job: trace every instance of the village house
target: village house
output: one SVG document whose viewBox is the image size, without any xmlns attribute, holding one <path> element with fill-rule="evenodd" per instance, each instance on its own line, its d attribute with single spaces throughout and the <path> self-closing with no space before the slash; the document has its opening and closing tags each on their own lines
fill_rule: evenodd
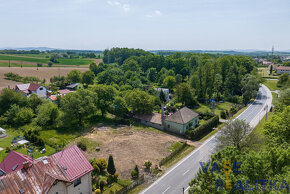
<svg viewBox="0 0 290 194">
<path fill-rule="evenodd" d="M 22 92 L 24 96 L 28 97 L 32 94 L 36 94 L 40 97 L 42 98 L 46 98 L 47 96 L 47 91 L 46 87 L 42 86 L 38 84 L 30 83 L 26 83 L 28 84 L 19 84 L 15 86 L 15 91 L 18 92 Z"/>
<path fill-rule="evenodd" d="M 79 83 L 74 83 L 69 85 L 68 86 L 67 84 L 66 89 L 74 91 L 78 89 L 83 87 L 83 85 Z"/>
<path fill-rule="evenodd" d="M 165 88 L 155 88 L 155 90 L 159 93 L 162 91 L 165 95 L 166 100 L 169 101 L 170 97 L 169 89 Z"/>
<path fill-rule="evenodd" d="M 284 73 L 288 73 L 290 76 L 290 67 L 288 66 L 280 66 L 276 67 L 276 72 L 279 76 L 280 75 Z"/>
<path fill-rule="evenodd" d="M 163 112 L 163 108 L 162 107 L 162 112 L 161 114 L 157 113 L 153 113 L 148 115 L 135 115 L 134 118 L 141 123 L 151 127 L 156 128 L 160 130 L 171 132 L 177 134 L 184 135 L 187 130 L 196 128 L 199 124 L 199 120 L 198 113 L 197 113 L 186 107 L 183 107 L 174 113 L 168 116 L 165 116 Z"/>
<path fill-rule="evenodd" d="M 92 194 L 91 173 L 93 168 L 77 146 L 72 146 L 50 156 L 34 159 L 26 155 L 11 151 L 0 164 L 0 190 L 1 194 L 16 193 L 31 193 L 60 194 L 68 194 L 72 193 L 81 194 Z"/>
</svg>

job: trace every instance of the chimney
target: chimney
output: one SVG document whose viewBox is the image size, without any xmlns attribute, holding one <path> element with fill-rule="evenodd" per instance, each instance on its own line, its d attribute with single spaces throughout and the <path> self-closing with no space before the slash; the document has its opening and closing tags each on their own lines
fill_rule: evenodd
<svg viewBox="0 0 290 194">
<path fill-rule="evenodd" d="M 29 161 L 25 161 L 24 163 L 23 161 L 23 169 L 26 170 L 28 169 L 30 165 Z"/>
</svg>

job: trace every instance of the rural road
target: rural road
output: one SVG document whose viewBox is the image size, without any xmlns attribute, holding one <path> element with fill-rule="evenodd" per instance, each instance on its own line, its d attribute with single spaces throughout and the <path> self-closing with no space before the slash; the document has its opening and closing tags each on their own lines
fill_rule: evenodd
<svg viewBox="0 0 290 194">
<path fill-rule="evenodd" d="M 207 162 L 210 158 L 211 154 L 215 153 L 215 148 L 217 144 L 216 139 L 219 133 L 218 132 L 204 142 L 201 146 L 196 149 L 191 153 L 170 169 L 161 177 L 146 189 L 141 192 L 141 194 L 181 194 L 184 188 L 186 193 L 189 187 L 188 183 L 194 178 L 198 171 L 200 166 L 199 162 Z M 270 90 L 265 86 L 261 85 L 259 89 L 257 97 L 253 103 L 243 112 L 236 119 L 242 119 L 249 123 L 252 127 L 256 126 L 266 113 L 266 110 L 269 111 L 271 106 L 272 100 L 272 95 Z"/>
</svg>

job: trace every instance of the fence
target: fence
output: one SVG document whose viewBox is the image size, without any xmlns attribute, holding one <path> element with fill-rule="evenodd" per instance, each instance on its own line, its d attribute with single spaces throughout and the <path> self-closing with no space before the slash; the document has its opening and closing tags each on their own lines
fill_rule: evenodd
<svg viewBox="0 0 290 194">
<path fill-rule="evenodd" d="M 159 164 L 159 166 L 162 166 L 163 165 L 179 153 L 187 144 L 186 142 L 182 142 L 184 143 L 177 149 L 169 155 L 161 160 Z"/>
<path fill-rule="evenodd" d="M 115 192 L 115 194 L 122 194 L 126 193 L 130 190 L 134 188 L 139 185 L 143 184 L 145 180 L 144 175 L 143 173 L 142 177 L 141 175 L 138 180 L 133 181 L 133 183 L 128 186 L 125 187 L 120 190 Z"/>
</svg>

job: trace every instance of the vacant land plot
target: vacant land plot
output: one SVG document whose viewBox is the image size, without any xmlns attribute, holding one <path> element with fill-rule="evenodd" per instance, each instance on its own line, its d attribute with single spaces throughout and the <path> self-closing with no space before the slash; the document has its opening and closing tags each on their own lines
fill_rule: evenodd
<svg viewBox="0 0 290 194">
<path fill-rule="evenodd" d="M 122 127 L 118 129 L 113 129 L 109 127 L 103 127 L 99 128 L 95 128 L 94 131 L 80 138 L 82 139 L 86 139 L 88 150 L 84 153 L 89 159 L 94 158 L 103 158 L 107 159 L 109 157 L 109 153 L 113 155 L 117 171 L 122 178 L 131 178 L 131 172 L 136 164 L 138 165 L 140 170 L 143 169 L 144 162 L 148 160 L 152 162 L 152 168 L 160 162 L 162 158 L 170 154 L 170 149 L 173 143 L 183 140 L 183 139 L 155 130 L 137 130 L 133 128 L 126 127 Z M 100 152 L 95 151 L 95 147 L 91 147 L 96 145 L 100 147 Z M 79 138 L 75 143 L 80 140 Z"/>
<path fill-rule="evenodd" d="M 13 86 L 18 83 L 13 81 L 4 79 L 5 78 L 4 74 L 10 72 L 19 74 L 21 76 L 35 76 L 42 80 L 42 79 L 46 79 L 47 82 L 49 82 L 49 79 L 54 76 L 66 76 L 68 72 L 69 72 L 74 69 L 77 69 L 83 72 L 88 70 L 88 68 L 74 68 L 68 67 L 70 68 L 62 67 L 42 67 L 37 69 L 36 67 L 27 67 L 23 68 L 19 67 L 0 67 L 0 92 L 3 88 L 7 88 L 9 84 L 12 88 Z"/>
</svg>

